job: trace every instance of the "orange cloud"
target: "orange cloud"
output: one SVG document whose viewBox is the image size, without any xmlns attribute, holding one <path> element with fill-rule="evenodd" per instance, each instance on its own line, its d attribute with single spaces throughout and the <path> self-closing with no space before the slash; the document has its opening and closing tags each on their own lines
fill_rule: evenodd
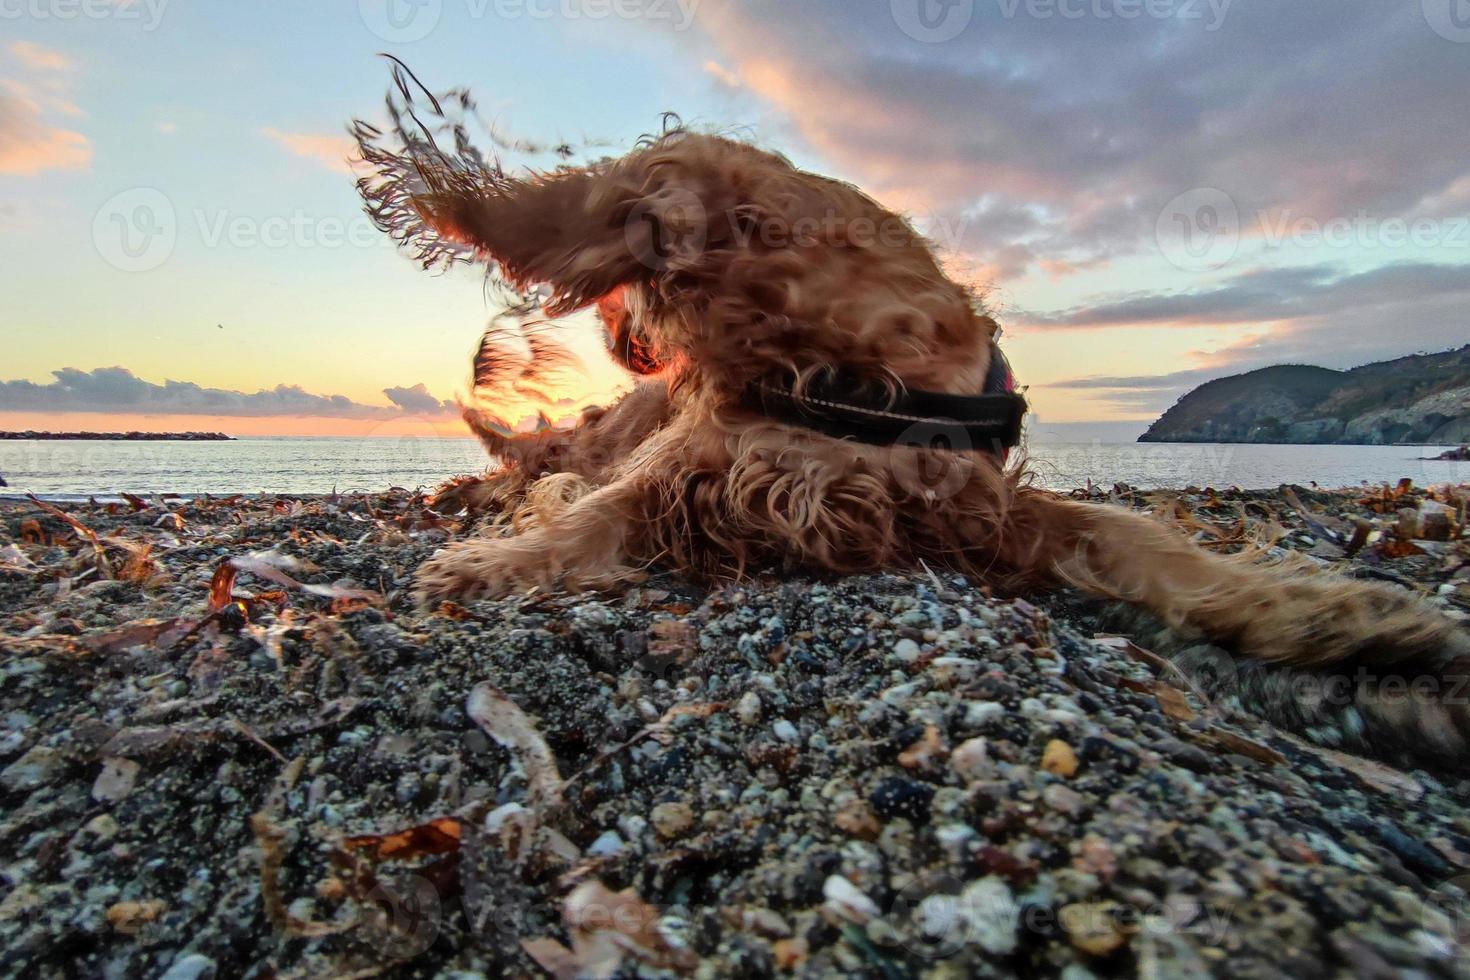
<svg viewBox="0 0 1470 980">
<path fill-rule="evenodd" d="M 330 170 L 350 173 L 352 169 L 349 160 L 355 153 L 353 145 L 346 136 L 284 132 L 272 127 L 261 127 L 260 133 L 278 143 L 294 155 L 308 159 Z"/>
<path fill-rule="evenodd" d="M 741 87 L 742 83 L 740 76 L 713 60 L 709 60 L 704 63 L 703 67 L 706 73 L 712 76 L 723 85 L 733 89 Z"/>
<path fill-rule="evenodd" d="M 46 125 L 43 121 L 41 107 L 34 101 L 16 94 L 16 87 L 10 87 L 9 93 L 0 91 L 0 174 L 32 176 L 46 170 L 84 169 L 91 163 L 93 149 L 86 137 L 80 133 Z"/>
<path fill-rule="evenodd" d="M 17 41 L 9 45 L 9 51 L 24 64 L 32 68 L 48 71 L 66 71 L 75 68 L 74 62 L 62 52 L 27 41 Z"/>
</svg>

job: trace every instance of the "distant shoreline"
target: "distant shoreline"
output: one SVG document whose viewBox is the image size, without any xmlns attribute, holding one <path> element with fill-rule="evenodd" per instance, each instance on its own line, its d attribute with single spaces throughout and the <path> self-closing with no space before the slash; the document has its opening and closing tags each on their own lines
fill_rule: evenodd
<svg viewBox="0 0 1470 980">
<path fill-rule="evenodd" d="M 235 441 L 234 437 L 218 432 L 183 432 L 179 433 L 129 432 L 41 432 L 29 430 L 25 431 L 0 431 L 0 440 L 84 440 L 107 441 Z"/>
</svg>

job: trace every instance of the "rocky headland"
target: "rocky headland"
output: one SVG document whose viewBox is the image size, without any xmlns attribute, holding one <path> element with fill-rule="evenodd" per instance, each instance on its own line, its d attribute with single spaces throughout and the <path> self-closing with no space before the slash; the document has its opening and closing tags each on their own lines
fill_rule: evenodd
<svg viewBox="0 0 1470 980">
<path fill-rule="evenodd" d="M 1342 371 L 1305 365 L 1280 365 L 1211 381 L 1186 394 L 1140 437 L 1141 442 L 1284 443 L 1296 444 L 1453 445 L 1470 441 L 1470 350 L 1470 346 L 1446 352 L 1416 355 Z"/>
</svg>

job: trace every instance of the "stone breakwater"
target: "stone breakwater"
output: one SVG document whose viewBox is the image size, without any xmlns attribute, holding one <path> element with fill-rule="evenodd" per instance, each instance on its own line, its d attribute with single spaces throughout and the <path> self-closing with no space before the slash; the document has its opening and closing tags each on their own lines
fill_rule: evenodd
<svg viewBox="0 0 1470 980">
<path fill-rule="evenodd" d="M 0 439 L 7 440 L 92 440 L 115 441 L 233 441 L 234 437 L 218 432 L 198 432 L 160 433 L 135 431 L 123 432 L 51 432 L 27 430 L 23 431 L 0 431 Z"/>
</svg>

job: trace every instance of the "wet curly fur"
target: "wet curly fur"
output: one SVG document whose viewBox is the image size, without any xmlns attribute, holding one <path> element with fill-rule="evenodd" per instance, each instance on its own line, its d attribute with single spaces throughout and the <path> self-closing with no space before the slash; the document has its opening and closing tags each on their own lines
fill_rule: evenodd
<svg viewBox="0 0 1470 980">
<path fill-rule="evenodd" d="M 1123 509 L 1065 500 L 1027 485 L 1024 463 L 1007 468 L 990 452 L 860 444 L 781 424 L 747 410 L 739 396 L 751 382 L 780 375 L 800 383 L 834 367 L 877 384 L 973 394 L 983 386 L 998 326 L 973 293 L 945 276 L 928 243 L 904 221 L 849 185 L 799 170 L 782 157 L 736 140 L 672 128 L 616 160 L 514 176 L 474 150 L 458 124 L 442 123 L 456 147 L 444 151 L 420 114 L 450 118 L 437 99 L 416 106 L 401 73 L 397 100 L 390 98 L 396 147 L 375 127 L 357 124 L 364 156 L 378 171 L 359 185 L 376 222 L 427 266 L 470 259 L 488 261 L 499 278 L 555 316 L 596 305 L 614 357 L 642 380 L 610 408 L 588 410 L 576 427 L 516 434 L 478 405 L 465 407 L 466 422 L 499 464 L 488 476 L 457 480 L 440 491 L 440 505 L 491 516 L 482 533 L 441 550 L 418 571 L 416 592 L 421 603 L 499 595 L 532 587 L 607 588 L 634 580 L 655 563 L 713 583 L 768 569 L 805 569 L 840 574 L 883 570 L 946 569 L 1013 593 L 1065 584 L 1144 606 L 1173 628 L 1227 646 L 1248 661 L 1330 673 L 1350 663 L 1413 668 L 1448 691 L 1470 661 L 1464 632 L 1401 589 L 1209 554 L 1160 522 Z M 1374 708 L 1434 761 L 1458 765 L 1470 733 L 1470 708 L 1423 691 Z M 476 360 L 480 390 L 533 383 L 557 352 L 532 331 L 517 351 L 487 343 Z"/>
</svg>

